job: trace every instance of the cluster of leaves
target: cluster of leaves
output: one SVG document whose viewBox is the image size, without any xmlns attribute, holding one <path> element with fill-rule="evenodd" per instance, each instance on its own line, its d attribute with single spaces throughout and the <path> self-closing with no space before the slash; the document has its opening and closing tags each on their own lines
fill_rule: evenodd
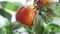
<svg viewBox="0 0 60 34">
<path fill-rule="evenodd" d="M 60 11 L 57 11 L 58 6 L 60 9 L 59 4 L 60 4 L 60 2 L 57 2 L 55 3 L 53 2 L 53 3 L 48 3 L 45 5 L 38 3 L 38 15 L 42 16 L 40 17 L 41 18 L 39 21 L 38 16 L 37 19 L 35 18 L 35 19 L 37 22 L 35 22 L 34 26 L 33 26 L 33 29 L 34 29 L 34 34 L 55 34 L 56 32 L 60 32 L 59 30 L 60 30 L 59 28 L 60 28 L 60 26 L 57 25 L 52 23 L 55 17 L 58 18 L 58 16 L 60 16 L 59 14 L 57 14 L 59 12 L 60 13 Z M 45 22 L 47 25 L 46 28 L 43 28 L 44 26 L 43 26 L 44 24 L 43 24 Z M 35 0 L 35 3 L 37 0 Z M 49 32 L 49 30 L 52 30 Z M 39 26 L 37 27 L 37 26 Z M 50 28 L 50 27 L 52 27 Z M 44 1 L 44 0 L 43 0 Z M 59 10 L 59 9 L 58 9 Z M 41 17 L 42 17 L 42 18 Z M 58 29 L 57 28 L 58 28 Z M 45 33 L 46 32 L 46 33 Z"/>
<path fill-rule="evenodd" d="M 8 22 L 7 23 L 10 23 L 7 25 L 4 26 L 4 27 L 0 28 L 0 32 L 1 32 L 1 34 L 15 34 L 15 33 L 12 33 L 12 31 L 13 31 L 19 28 L 23 27 L 24 28 L 27 30 L 27 32 L 29 32 L 29 34 L 34 34 L 32 33 L 32 28 L 30 28 L 23 25 L 22 24 L 11 23 L 11 17 L 13 16 L 11 14 L 9 10 L 12 10 L 12 11 L 17 11 L 19 7 L 23 5 L 20 3 L 17 2 L 16 3 L 8 2 L 7 1 L 0 2 L 1 5 L 2 7 L 0 8 L 0 15 L 2 15 L 3 17 L 6 17 L 8 19 Z M 44 28 L 44 25 L 42 24 L 44 22 L 48 23 L 51 22 L 52 20 L 50 21 L 50 19 L 54 19 L 50 17 L 56 16 L 55 14 L 53 14 L 54 13 L 53 10 L 49 10 L 47 11 L 45 10 L 45 11 L 43 9 L 42 14 L 45 12 L 46 13 L 46 15 L 44 14 L 44 15 L 42 15 L 43 17 L 42 21 L 38 20 L 39 18 L 38 18 L 37 17 L 35 18 L 35 22 L 36 22 L 35 24 L 37 24 L 33 26 L 33 31 L 37 32 L 38 34 L 55 34 L 55 33 L 60 32 L 60 26 L 57 25 L 52 23 L 51 24 L 47 24 L 47 26 Z M 58 16 L 60 16 L 60 5 L 58 4 L 58 5 L 56 9 L 54 9 L 56 11 L 56 13 L 58 13 Z M 39 11 L 41 11 L 40 9 L 42 8 L 43 6 L 40 6 Z M 40 14 L 41 12 L 39 12 L 39 14 L 41 15 L 41 14 Z M 10 32 L 10 33 L 6 33 L 6 32 Z M 7 9 L 8 11 L 4 10 Z M 54 3 L 52 5 L 57 3 Z M 47 8 L 49 5 L 47 5 Z M 52 30 L 49 32 L 49 30 Z M 51 12 L 48 11 L 51 11 Z M 54 5 L 56 7 L 55 5 Z M 48 17 L 46 18 L 46 17 Z M 35 27 L 37 27 L 35 28 Z M 28 0 L 27 0 L 28 1 Z M 36 1 L 36 0 L 35 1 Z M 51 5 L 51 4 L 50 5 Z M 45 8 L 45 7 L 44 8 Z M 37 12 L 38 13 L 38 12 Z M 51 12 L 52 12 L 52 13 Z M 52 15 L 53 14 L 53 15 Z M 49 21 L 48 21 L 49 20 Z M 36 30 L 36 31 L 35 31 Z M 3 33 L 4 32 L 4 33 Z M 36 34 L 36 33 L 35 34 Z"/>
</svg>

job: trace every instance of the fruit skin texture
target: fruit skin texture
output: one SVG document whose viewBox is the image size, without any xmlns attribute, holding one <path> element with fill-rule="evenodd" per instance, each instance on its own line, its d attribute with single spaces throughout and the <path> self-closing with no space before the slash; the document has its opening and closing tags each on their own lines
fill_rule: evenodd
<svg viewBox="0 0 60 34">
<path fill-rule="evenodd" d="M 40 4 L 43 4 L 44 5 L 48 3 L 50 1 L 48 0 L 40 0 Z"/>
<path fill-rule="evenodd" d="M 53 2 L 53 0 L 40 0 L 40 4 L 46 5 L 45 4 Z"/>
<path fill-rule="evenodd" d="M 16 20 L 20 23 L 30 27 L 33 25 L 33 21 L 35 13 L 34 11 L 36 11 L 32 9 L 28 6 L 23 6 L 17 11 L 16 16 Z"/>
</svg>

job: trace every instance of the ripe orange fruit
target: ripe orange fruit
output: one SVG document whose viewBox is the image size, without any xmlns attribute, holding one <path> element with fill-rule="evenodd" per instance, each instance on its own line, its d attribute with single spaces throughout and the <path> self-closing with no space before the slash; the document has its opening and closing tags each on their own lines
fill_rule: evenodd
<svg viewBox="0 0 60 34">
<path fill-rule="evenodd" d="M 52 0 L 40 0 L 40 4 L 43 4 L 44 5 L 50 2 L 50 3 L 54 1 Z"/>
<path fill-rule="evenodd" d="M 55 1 L 53 0 L 49 0 L 50 3 Z"/>
<path fill-rule="evenodd" d="M 48 0 L 40 0 L 40 4 L 43 4 L 44 5 L 48 3 L 50 1 Z"/>
<path fill-rule="evenodd" d="M 32 9 L 28 6 L 23 6 L 17 11 L 16 16 L 16 20 L 20 23 L 26 25 L 30 27 L 33 25 L 33 21 L 34 17 L 36 11 Z"/>
</svg>

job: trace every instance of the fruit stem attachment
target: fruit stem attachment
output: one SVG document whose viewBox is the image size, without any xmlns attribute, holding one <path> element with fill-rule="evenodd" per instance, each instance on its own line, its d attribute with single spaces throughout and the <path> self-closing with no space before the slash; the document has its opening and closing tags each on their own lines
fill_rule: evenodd
<svg viewBox="0 0 60 34">
<path fill-rule="evenodd" d="M 38 8 L 36 7 L 33 8 L 33 9 L 36 14 Z"/>
</svg>

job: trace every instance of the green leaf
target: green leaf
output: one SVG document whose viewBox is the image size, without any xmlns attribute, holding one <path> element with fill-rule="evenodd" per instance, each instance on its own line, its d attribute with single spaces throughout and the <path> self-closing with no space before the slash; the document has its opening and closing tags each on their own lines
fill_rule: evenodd
<svg viewBox="0 0 60 34">
<path fill-rule="evenodd" d="M 5 1 L 1 2 L 0 3 L 3 8 L 4 7 L 6 7 L 4 6 L 8 3 Z"/>
<path fill-rule="evenodd" d="M 0 15 L 2 15 L 4 17 L 9 18 L 7 19 L 11 20 L 11 16 L 13 16 L 7 12 L 3 9 L 0 8 Z"/>
<path fill-rule="evenodd" d="M 4 34 L 4 33 L 0 28 L 0 34 Z"/>
<path fill-rule="evenodd" d="M 60 16 L 60 5 L 59 8 L 58 6 L 56 10 L 55 10 L 58 15 Z"/>
<path fill-rule="evenodd" d="M 11 2 L 10 2 L 5 1 L 1 2 L 2 9 L 3 8 L 11 10 L 16 11 L 18 10 L 18 7 L 19 9 L 21 5 L 22 7 L 22 4 L 18 2 L 13 3 Z"/>
<path fill-rule="evenodd" d="M 36 13 L 37 17 L 36 15 L 33 27 L 34 34 L 43 34 L 44 30 L 44 27 L 41 19 L 39 19 L 37 14 Z"/>
<path fill-rule="evenodd" d="M 9 20 L 6 22 L 6 26 L 9 26 L 11 23 Z"/>
<path fill-rule="evenodd" d="M 4 27 L 3 26 L 2 31 L 5 33 L 3 34 L 7 34 L 7 29 Z"/>
<path fill-rule="evenodd" d="M 32 28 L 26 27 L 24 27 L 25 29 L 29 34 L 34 34 L 32 32 Z"/>
<path fill-rule="evenodd" d="M 48 32 L 51 34 L 55 34 L 55 32 L 51 31 L 52 32 Z"/>
<path fill-rule="evenodd" d="M 34 0 L 35 3 L 37 0 Z"/>
<path fill-rule="evenodd" d="M 50 34 L 48 30 L 46 29 L 44 29 L 44 34 Z"/>
<path fill-rule="evenodd" d="M 50 29 L 54 32 L 60 32 L 60 26 L 59 26 L 55 24 L 48 24 L 46 27 L 46 29 Z"/>
</svg>

